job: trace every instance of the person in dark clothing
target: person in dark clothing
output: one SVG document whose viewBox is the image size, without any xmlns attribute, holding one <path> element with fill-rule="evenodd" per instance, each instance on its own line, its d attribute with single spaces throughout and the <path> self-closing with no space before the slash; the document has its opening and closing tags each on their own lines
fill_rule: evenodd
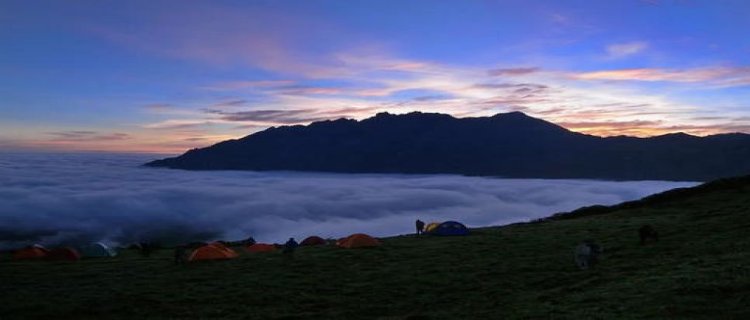
<svg viewBox="0 0 750 320">
<path fill-rule="evenodd" d="M 419 235 L 424 233 L 424 231 L 425 223 L 422 221 L 418 219 L 417 219 L 415 223 L 416 229 L 416 234 Z"/>
<path fill-rule="evenodd" d="M 294 238 L 289 238 L 289 239 L 284 245 L 282 253 L 290 255 L 293 254 L 295 250 L 299 245 Z"/>
<path fill-rule="evenodd" d="M 643 245 L 650 239 L 655 241 L 658 242 L 659 238 L 657 231 L 651 226 L 649 225 L 644 225 L 638 230 L 640 240 L 640 244 Z"/>
<path fill-rule="evenodd" d="M 249 237 L 244 241 L 244 245 L 248 246 L 251 245 L 256 244 L 256 240 L 251 236 Z"/>
</svg>

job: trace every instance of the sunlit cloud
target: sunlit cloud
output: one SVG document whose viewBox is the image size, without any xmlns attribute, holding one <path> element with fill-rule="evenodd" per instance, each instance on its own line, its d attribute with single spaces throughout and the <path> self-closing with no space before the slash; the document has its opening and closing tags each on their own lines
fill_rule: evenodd
<svg viewBox="0 0 750 320">
<path fill-rule="evenodd" d="M 173 129 L 180 129 L 193 128 L 208 125 L 212 123 L 206 120 L 200 119 L 196 120 L 184 119 L 171 119 L 153 123 L 143 125 L 143 128 L 150 129 L 164 129 L 168 130 Z"/>
<path fill-rule="evenodd" d="M 93 131 L 70 131 L 50 132 L 46 133 L 54 137 L 49 141 L 66 142 L 95 141 L 101 141 L 124 140 L 133 138 L 129 134 L 123 133 L 101 133 Z"/>
<path fill-rule="evenodd" d="M 227 100 L 219 102 L 216 103 L 211 106 L 221 108 L 228 107 L 240 107 L 246 105 L 248 102 L 248 100 L 242 99 L 234 99 L 232 100 Z"/>
<path fill-rule="evenodd" d="M 645 50 L 648 46 L 647 42 L 639 41 L 634 42 L 620 43 L 610 45 L 606 47 L 606 51 L 609 58 L 613 59 L 617 59 L 622 58 L 640 53 Z"/>
<path fill-rule="evenodd" d="M 220 120 L 230 122 L 242 122 L 248 124 L 259 125 L 257 124 L 274 125 L 305 124 L 318 121 L 342 118 L 351 118 L 355 115 L 363 113 L 369 113 L 377 109 L 373 107 L 371 108 L 356 108 L 332 109 L 298 109 L 276 110 L 261 110 L 239 111 L 231 112 L 211 109 L 207 109 L 206 113 L 214 115 L 218 115 Z"/>
<path fill-rule="evenodd" d="M 658 128 L 664 123 L 662 121 L 636 120 L 632 121 L 593 121 L 571 122 L 559 122 L 558 124 L 571 130 L 578 131 L 600 136 L 622 135 L 641 136 L 659 135 L 667 130 Z"/>
<path fill-rule="evenodd" d="M 519 67 L 517 68 L 501 68 L 488 70 L 488 74 L 492 76 L 514 76 L 525 75 L 533 73 L 540 71 L 540 68 L 536 67 Z"/>
<path fill-rule="evenodd" d="M 355 67 L 334 79 L 342 85 L 319 86 L 304 84 L 304 77 L 291 85 L 286 82 L 265 83 L 255 87 L 268 97 L 266 101 L 246 103 L 241 110 L 226 110 L 222 108 L 208 108 L 206 113 L 197 120 L 186 120 L 185 125 L 209 121 L 213 123 L 234 122 L 240 123 L 237 128 L 259 129 L 271 125 L 304 124 L 316 121 L 341 118 L 364 119 L 379 111 L 402 113 L 414 111 L 441 112 L 461 116 L 487 116 L 498 112 L 521 111 L 562 125 L 574 131 L 604 136 L 621 135 L 649 136 L 666 133 L 676 128 L 678 123 L 690 123 L 695 126 L 681 126 L 691 133 L 701 134 L 726 132 L 709 124 L 697 125 L 701 121 L 684 116 L 697 111 L 699 107 L 674 102 L 663 96 L 650 95 L 633 88 L 621 88 L 610 84 L 592 85 L 589 81 L 597 79 L 596 73 L 574 73 L 523 67 L 499 69 L 489 73 L 479 68 L 471 68 L 392 58 L 381 52 L 371 61 L 364 59 L 356 60 Z M 398 74 L 388 73 L 378 76 L 370 76 L 378 70 L 394 69 L 398 66 Z M 183 122 L 173 121 L 152 125 L 151 127 L 181 126 Z M 349 85 L 366 82 L 370 88 Z M 519 82 L 502 81 L 505 77 L 512 77 Z M 338 112 L 342 108 L 350 108 L 343 112 Z M 404 94 L 412 92 L 429 94 Z M 237 86 L 239 92 L 245 88 Z M 652 75 L 646 71 L 640 74 Z"/>
<path fill-rule="evenodd" d="M 708 85 L 725 86 L 729 87 L 734 86 L 746 86 L 750 85 L 750 67 L 706 67 L 708 68 L 685 69 L 656 69 L 648 68 L 608 70 L 578 73 L 572 73 L 571 76 L 578 79 L 587 80 L 607 80 L 630 81 L 648 81 L 653 82 L 657 81 L 695 83 L 704 83 Z"/>
</svg>

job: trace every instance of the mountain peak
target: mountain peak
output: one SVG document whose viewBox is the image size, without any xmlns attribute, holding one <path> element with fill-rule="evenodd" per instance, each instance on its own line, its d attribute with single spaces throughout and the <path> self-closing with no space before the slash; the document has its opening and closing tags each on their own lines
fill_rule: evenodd
<svg viewBox="0 0 750 320">
<path fill-rule="evenodd" d="M 240 139 L 222 142 L 210 147 L 191 151 L 181 156 L 152 162 L 150 166 L 200 170 L 283 170 L 361 173 L 438 173 L 499 176 L 518 178 L 581 178 L 623 180 L 672 180 L 695 181 L 750 173 L 750 163 L 744 160 L 750 157 L 750 136 L 696 137 L 682 133 L 642 139 L 602 139 L 570 131 L 553 123 L 518 112 L 501 113 L 490 117 L 456 118 L 448 114 L 413 112 L 399 115 L 384 112 L 363 120 L 320 121 L 306 126 L 288 126 L 265 130 Z M 690 163 L 678 167 L 674 163 Z"/>
<path fill-rule="evenodd" d="M 512 111 L 510 112 L 502 113 L 498 113 L 491 117 L 496 118 L 534 118 L 520 111 Z"/>
</svg>

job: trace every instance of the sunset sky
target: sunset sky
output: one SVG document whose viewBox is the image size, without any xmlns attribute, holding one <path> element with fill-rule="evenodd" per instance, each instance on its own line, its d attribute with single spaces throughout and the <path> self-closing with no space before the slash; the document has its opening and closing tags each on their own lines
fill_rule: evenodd
<svg viewBox="0 0 750 320">
<path fill-rule="evenodd" d="M 448 113 L 458 117 L 483 116 L 519 110 L 573 130 L 598 135 L 626 135 L 647 136 L 679 131 L 700 135 L 728 132 L 750 132 L 750 1 L 742 0 L 492 1 L 343 1 L 239 1 L 25 1 L 0 0 L 0 150 L 85 150 L 175 153 L 280 125 L 300 124 L 343 117 L 362 119 L 383 111 L 402 113 L 413 111 Z"/>
</svg>

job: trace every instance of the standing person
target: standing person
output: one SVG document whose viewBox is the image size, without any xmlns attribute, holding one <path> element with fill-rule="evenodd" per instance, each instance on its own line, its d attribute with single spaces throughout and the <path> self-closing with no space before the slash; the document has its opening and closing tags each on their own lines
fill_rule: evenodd
<svg viewBox="0 0 750 320">
<path fill-rule="evenodd" d="M 244 245 L 246 246 L 250 246 L 251 245 L 256 244 L 256 240 L 251 236 L 244 241 Z"/>
<path fill-rule="evenodd" d="M 283 253 L 291 256 L 299 245 L 294 238 L 289 238 L 289 239 L 284 245 L 283 249 Z"/>
<path fill-rule="evenodd" d="M 424 233 L 424 229 L 425 223 L 422 221 L 418 219 L 417 219 L 415 223 L 416 229 L 416 234 L 419 235 Z"/>
</svg>

